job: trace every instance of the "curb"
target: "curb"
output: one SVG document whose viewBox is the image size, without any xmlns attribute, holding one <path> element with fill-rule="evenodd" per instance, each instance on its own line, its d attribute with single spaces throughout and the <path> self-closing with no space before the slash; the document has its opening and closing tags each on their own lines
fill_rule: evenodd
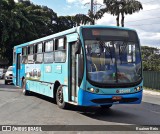
<svg viewBox="0 0 160 134">
<path fill-rule="evenodd" d="M 144 88 L 143 93 L 145 94 L 156 95 L 160 96 L 160 92 L 153 91 L 149 90 L 145 90 Z"/>
</svg>

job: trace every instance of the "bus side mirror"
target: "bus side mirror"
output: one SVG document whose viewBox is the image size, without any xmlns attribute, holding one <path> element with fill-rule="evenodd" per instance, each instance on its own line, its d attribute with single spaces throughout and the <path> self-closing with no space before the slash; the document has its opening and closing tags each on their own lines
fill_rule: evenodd
<svg viewBox="0 0 160 134">
<path fill-rule="evenodd" d="M 76 54 L 80 54 L 81 52 L 81 45 L 82 45 L 80 40 L 79 38 L 75 45 L 75 52 Z"/>
</svg>

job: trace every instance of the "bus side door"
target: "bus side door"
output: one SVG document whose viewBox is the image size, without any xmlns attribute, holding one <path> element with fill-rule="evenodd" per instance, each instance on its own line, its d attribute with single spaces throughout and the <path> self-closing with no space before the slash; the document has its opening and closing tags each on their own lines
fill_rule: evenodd
<svg viewBox="0 0 160 134">
<path fill-rule="evenodd" d="M 78 67 L 79 69 L 77 62 L 78 64 L 78 58 L 76 52 L 76 43 L 78 42 L 70 42 L 69 45 L 69 76 L 68 74 L 69 78 L 69 84 L 68 82 L 69 88 L 69 100 L 75 102 L 79 101 L 77 100 L 78 80 Z"/>
<path fill-rule="evenodd" d="M 20 56 L 22 54 L 18 53 L 17 54 L 16 68 L 16 85 L 19 86 L 20 86 L 20 69 L 21 69 Z"/>
</svg>

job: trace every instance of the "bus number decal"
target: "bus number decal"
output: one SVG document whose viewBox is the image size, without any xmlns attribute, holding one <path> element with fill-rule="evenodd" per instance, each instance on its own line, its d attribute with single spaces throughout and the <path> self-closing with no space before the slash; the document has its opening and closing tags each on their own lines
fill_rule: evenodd
<svg viewBox="0 0 160 134">
<path fill-rule="evenodd" d="M 130 93 L 131 92 L 130 89 L 121 89 L 120 88 L 119 93 Z"/>
<path fill-rule="evenodd" d="M 47 73 L 51 73 L 52 71 L 52 67 L 50 66 L 46 66 L 45 69 L 46 74 Z"/>
</svg>

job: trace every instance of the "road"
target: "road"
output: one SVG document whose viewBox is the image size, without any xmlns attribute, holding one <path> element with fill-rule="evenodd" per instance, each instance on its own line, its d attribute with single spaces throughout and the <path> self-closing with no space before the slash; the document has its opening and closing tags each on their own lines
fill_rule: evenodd
<svg viewBox="0 0 160 134">
<path fill-rule="evenodd" d="M 46 97 L 35 94 L 31 94 L 30 96 L 23 96 L 21 90 L 13 85 L 4 85 L 2 80 L 0 80 L 0 125 L 36 125 L 92 125 L 121 125 L 125 124 L 148 125 L 160 125 L 160 96 L 156 95 L 144 94 L 143 98 L 143 102 L 139 105 L 114 105 L 111 109 L 107 110 L 103 110 L 98 107 L 82 107 L 69 105 L 71 106 L 66 110 L 59 109 L 56 104 L 52 103 L 52 100 Z"/>
</svg>

